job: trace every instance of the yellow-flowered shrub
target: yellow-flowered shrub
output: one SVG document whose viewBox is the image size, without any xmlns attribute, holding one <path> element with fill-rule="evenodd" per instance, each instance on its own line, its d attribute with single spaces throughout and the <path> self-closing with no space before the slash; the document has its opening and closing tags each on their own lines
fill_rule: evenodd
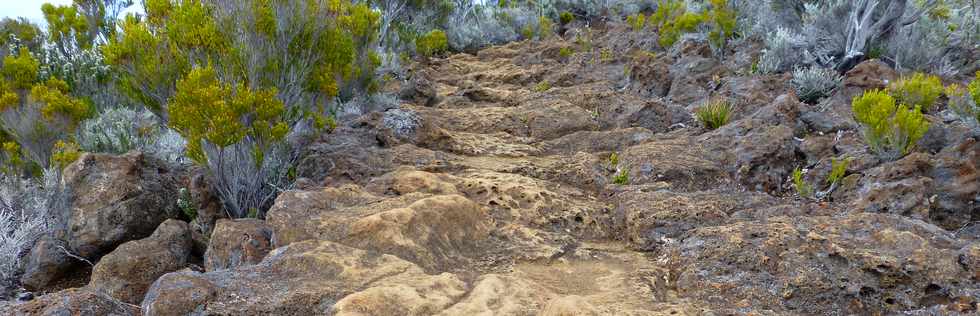
<svg viewBox="0 0 980 316">
<path fill-rule="evenodd" d="M 861 95 L 854 98 L 852 102 L 852 111 L 855 119 L 861 126 L 863 135 L 872 152 L 887 160 L 892 160 L 900 158 L 910 153 L 914 148 L 917 142 L 929 128 L 929 124 L 921 112 L 921 106 L 917 105 L 913 108 L 903 104 L 897 104 L 895 98 L 880 90 L 870 90 Z"/>
<path fill-rule="evenodd" d="M 103 49 L 107 62 L 120 70 L 119 83 L 127 94 L 165 119 L 168 112 L 164 107 L 177 92 L 173 83 L 187 76 L 194 65 L 211 64 L 220 80 L 231 83 L 243 83 L 254 89 L 276 88 L 280 99 L 288 108 L 304 113 L 323 113 L 326 106 L 333 103 L 335 97 L 350 98 L 355 95 L 376 90 L 375 70 L 382 60 L 372 49 L 378 38 L 379 14 L 365 4 L 355 4 L 348 0 L 222 0 L 210 1 L 146 0 L 146 18 L 127 17 L 120 25 L 122 32 Z"/>
<path fill-rule="evenodd" d="M 441 30 L 434 30 L 420 37 L 416 41 L 416 52 L 423 57 L 431 57 L 448 51 L 448 39 L 446 33 Z"/>
<path fill-rule="evenodd" d="M 275 97 L 277 91 L 273 88 L 254 91 L 242 85 L 235 86 L 220 82 L 214 69 L 210 67 L 192 69 L 187 77 L 177 82 L 177 93 L 169 105 L 170 125 L 188 140 L 188 156 L 197 162 L 205 163 L 207 158 L 202 147 L 208 144 L 221 148 L 228 147 L 243 141 L 246 137 L 253 141 L 260 147 L 283 140 L 289 129 L 289 125 L 284 119 L 285 105 Z M 256 163 L 261 163 L 261 157 L 257 156 Z"/>
<path fill-rule="evenodd" d="M 58 143 L 68 140 L 80 122 L 93 114 L 93 106 L 88 102 L 71 96 L 68 84 L 62 80 L 52 77 L 40 83 L 38 74 L 40 64 L 27 49 L 21 49 L 18 54 L 5 57 L 0 67 L 0 127 L 7 139 L 4 143 L 4 170 L 11 172 L 21 170 L 43 168 L 60 164 L 52 159 Z"/>
<path fill-rule="evenodd" d="M 944 88 L 942 82 L 938 76 L 915 73 L 913 75 L 899 79 L 888 86 L 888 91 L 896 100 L 896 102 L 912 106 L 918 106 L 927 111 L 932 110 L 936 102 L 943 93 Z"/>
</svg>

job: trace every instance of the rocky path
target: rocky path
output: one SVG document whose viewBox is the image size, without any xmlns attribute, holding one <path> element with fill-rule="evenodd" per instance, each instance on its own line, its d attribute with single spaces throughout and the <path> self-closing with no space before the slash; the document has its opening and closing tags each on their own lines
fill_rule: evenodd
<svg viewBox="0 0 980 316">
<path fill-rule="evenodd" d="M 231 272 L 181 273 L 164 276 L 149 293 L 142 307 L 152 315 L 202 308 L 208 313 L 320 313 L 388 315 L 694 315 L 710 313 L 833 314 L 935 309 L 967 312 L 975 309 L 977 288 L 975 280 L 977 243 L 902 214 L 854 211 L 848 203 L 812 203 L 790 198 L 789 173 L 804 159 L 828 159 L 801 148 L 811 107 L 800 103 L 778 79 L 758 76 L 734 76 L 723 64 L 706 57 L 678 55 L 667 68 L 671 74 L 661 81 L 642 78 L 664 76 L 656 61 L 602 60 L 600 50 L 562 58 L 559 52 L 568 42 L 514 43 L 417 67 L 403 97 L 408 101 L 399 108 L 364 117 L 312 146 L 300 172 L 310 180 L 303 189 L 282 195 L 267 217 L 275 250 L 260 264 Z M 736 121 L 717 131 L 705 131 L 692 122 L 690 111 L 700 94 L 719 94 L 737 101 Z M 623 185 L 614 184 L 616 176 L 626 173 Z"/>
<path fill-rule="evenodd" d="M 264 220 L 217 220 L 201 269 L 186 269 L 161 276 L 130 306 L 106 308 L 122 315 L 139 305 L 143 315 L 714 315 L 723 314 L 802 315 L 975 313 L 980 299 L 980 242 L 969 222 L 978 218 L 976 205 L 969 201 L 976 192 L 977 141 L 949 127 L 948 142 L 935 152 L 914 154 L 898 162 L 882 163 L 867 154 L 842 114 L 799 103 L 780 76 L 740 75 L 731 64 L 747 57 L 736 54 L 724 62 L 707 57 L 704 45 L 681 43 L 678 50 L 657 57 L 643 53 L 612 56 L 606 53 L 627 39 L 606 35 L 595 40 L 603 46 L 563 57 L 562 48 L 579 49 L 570 41 L 522 42 L 487 49 L 475 55 L 460 54 L 416 66 L 403 90 L 401 107 L 365 115 L 312 143 L 303 155 L 298 188 L 282 194 Z M 827 173 L 829 159 L 844 155 L 855 157 L 845 184 L 822 203 L 794 198 L 788 178 L 794 167 L 811 165 L 813 180 Z M 733 123 L 709 132 L 692 120 L 691 110 L 708 97 L 724 97 L 736 104 Z M 61 299 L 62 304 L 90 300 L 71 292 L 34 301 L 35 307 Z M 861 88 L 857 79 L 869 66 L 858 66 L 848 91 Z M 927 193 L 952 187 L 962 190 L 942 196 Z"/>
</svg>

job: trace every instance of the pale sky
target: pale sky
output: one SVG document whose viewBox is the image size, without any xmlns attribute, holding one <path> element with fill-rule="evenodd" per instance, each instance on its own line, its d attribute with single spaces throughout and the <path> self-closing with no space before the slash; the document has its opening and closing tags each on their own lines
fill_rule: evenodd
<svg viewBox="0 0 980 316">
<path fill-rule="evenodd" d="M 0 18 L 7 17 L 13 18 L 22 16 L 43 27 L 47 26 L 40 8 L 45 3 L 51 3 L 57 5 L 68 5 L 72 3 L 72 0 L 0 0 Z M 142 11 L 138 1 L 133 1 L 137 3 L 126 12 L 135 11 Z"/>
</svg>

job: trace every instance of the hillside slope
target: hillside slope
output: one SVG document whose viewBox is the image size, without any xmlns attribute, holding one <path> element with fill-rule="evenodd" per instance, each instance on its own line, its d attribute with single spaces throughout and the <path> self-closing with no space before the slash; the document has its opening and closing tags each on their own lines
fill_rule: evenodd
<svg viewBox="0 0 980 316">
<path fill-rule="evenodd" d="M 416 64 L 400 87 L 401 107 L 366 114 L 324 136 L 304 150 L 298 188 L 281 194 L 265 220 L 218 220 L 201 268 L 168 273 L 151 283 L 143 299 L 120 306 L 87 291 L 107 288 L 94 276 L 87 287 L 50 294 L 11 308 L 11 314 L 31 314 L 103 305 L 95 314 L 185 315 L 690 315 L 723 314 L 803 315 L 976 313 L 980 299 L 980 237 L 977 172 L 980 150 L 977 133 L 958 122 L 929 117 L 936 123 L 915 153 L 893 162 L 883 162 L 867 151 L 850 117 L 850 99 L 864 90 L 879 87 L 895 73 L 878 61 L 867 61 L 846 74 L 844 86 L 819 106 L 799 102 L 785 75 L 750 75 L 747 70 L 760 49 L 758 44 L 741 43 L 722 61 L 712 56 L 707 44 L 686 38 L 668 53 L 656 55 L 638 50 L 622 51 L 644 39 L 612 25 L 608 31 L 595 30 L 587 47 L 575 41 L 575 28 L 556 40 L 519 42 Z M 715 97 L 733 104 L 733 121 L 715 130 L 703 129 L 691 113 Z M 805 177 L 823 197 L 820 201 L 796 196 L 791 177 L 798 166 L 810 169 Z M 842 181 L 832 187 L 824 184 L 833 159 L 852 157 Z"/>
</svg>

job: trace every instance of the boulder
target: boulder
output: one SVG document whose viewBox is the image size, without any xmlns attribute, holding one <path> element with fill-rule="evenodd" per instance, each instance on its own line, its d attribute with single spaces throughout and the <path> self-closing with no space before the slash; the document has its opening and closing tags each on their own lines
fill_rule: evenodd
<svg viewBox="0 0 980 316">
<path fill-rule="evenodd" d="M 102 154 L 83 154 L 78 160 L 66 167 L 63 177 L 65 182 L 73 189 L 72 207 L 68 223 L 68 242 L 70 250 L 80 256 L 90 259 L 95 259 L 107 253 L 124 242 L 144 238 L 150 235 L 158 225 L 167 219 L 176 217 L 178 213 L 176 205 L 177 187 L 175 178 L 168 171 L 161 162 L 137 152 L 132 152 L 121 156 Z"/>
<path fill-rule="evenodd" d="M 101 259 L 94 267 L 90 282 L 88 287 L 95 291 L 106 294 L 123 302 L 131 304 L 137 304 L 142 301 L 143 297 L 151 283 L 164 274 L 182 269 L 187 266 L 191 251 L 191 234 L 188 226 L 185 222 L 171 219 L 161 224 L 150 237 L 125 243 Z"/>
<path fill-rule="evenodd" d="M 23 286 L 29 290 L 38 291 L 43 291 L 48 289 L 67 276 L 82 262 L 69 256 L 65 251 L 67 250 L 65 243 L 49 236 L 45 236 L 38 240 L 32 248 L 24 263 L 24 272 L 20 280 Z"/>
<path fill-rule="evenodd" d="M 271 250 L 272 229 L 265 221 L 257 219 L 238 219 L 234 220 L 222 219 L 218 221 L 210 240 L 205 256 L 204 267 L 206 271 L 214 271 L 224 269 L 232 269 L 242 266 L 258 264 Z"/>
<path fill-rule="evenodd" d="M 980 242 L 975 242 L 965 247 L 959 252 L 958 261 L 967 271 L 974 282 L 980 282 Z"/>
</svg>

